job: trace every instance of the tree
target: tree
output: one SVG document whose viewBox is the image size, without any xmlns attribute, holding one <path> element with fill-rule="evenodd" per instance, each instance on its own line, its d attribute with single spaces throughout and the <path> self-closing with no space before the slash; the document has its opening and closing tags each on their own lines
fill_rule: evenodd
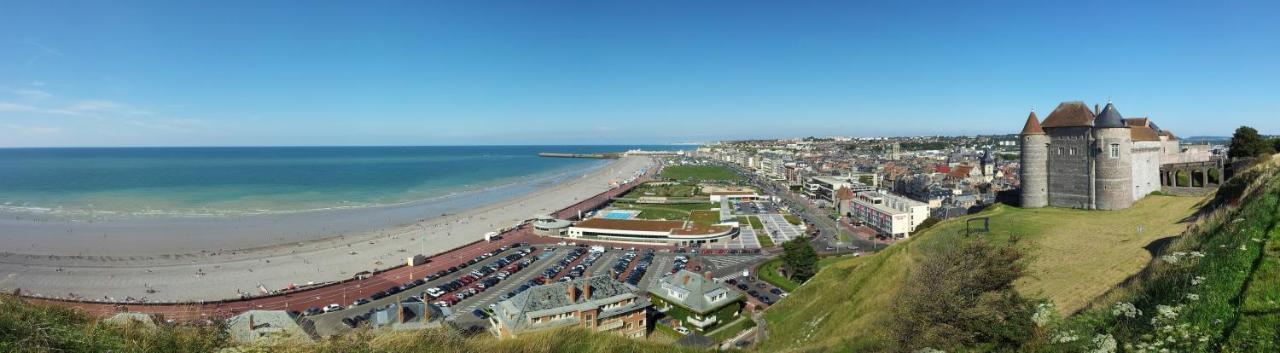
<svg viewBox="0 0 1280 353">
<path fill-rule="evenodd" d="M 806 238 L 801 237 L 788 241 L 783 244 L 784 253 L 782 257 L 783 265 L 788 274 L 788 278 L 799 283 L 803 282 L 815 275 L 817 271 L 817 255 L 815 251 L 808 242 Z"/>
<path fill-rule="evenodd" d="M 1014 351 L 1033 336 L 1031 317 L 1034 312 L 1034 304 L 1020 295 L 1012 285 L 1026 271 L 1022 253 L 1016 247 L 1016 237 L 1010 244 L 994 246 L 984 237 L 931 254 L 913 268 L 894 305 L 892 319 L 888 326 L 898 351 L 913 352 L 926 347 L 952 352 L 961 351 L 972 351 L 979 346 L 986 347 L 980 351 Z"/>
<path fill-rule="evenodd" d="M 1247 126 L 1240 126 L 1234 133 L 1230 143 L 1230 147 L 1229 156 L 1233 158 L 1247 158 L 1256 157 L 1265 154 L 1274 152 L 1272 144 L 1268 141 L 1262 138 L 1254 128 Z"/>
</svg>

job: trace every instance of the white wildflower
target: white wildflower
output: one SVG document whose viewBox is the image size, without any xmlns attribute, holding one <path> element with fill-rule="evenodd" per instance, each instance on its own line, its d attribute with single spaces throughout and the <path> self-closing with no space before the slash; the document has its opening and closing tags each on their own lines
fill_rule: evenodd
<svg viewBox="0 0 1280 353">
<path fill-rule="evenodd" d="M 1205 257 L 1205 254 L 1203 252 L 1197 251 L 1193 251 L 1188 254 L 1193 257 L 1201 258 Z"/>
<path fill-rule="evenodd" d="M 1192 293 L 1190 293 L 1186 295 L 1186 297 L 1187 299 L 1193 301 L 1198 301 L 1200 298 L 1200 296 L 1196 294 Z"/>
<path fill-rule="evenodd" d="M 946 353 L 945 351 L 929 347 L 925 347 L 917 350 L 913 353 Z"/>
<path fill-rule="evenodd" d="M 1129 318 L 1134 318 L 1142 315 L 1142 311 L 1133 304 L 1128 302 L 1121 302 L 1116 304 L 1113 308 L 1112 312 L 1113 316 L 1120 316 L 1122 315 Z"/>
<path fill-rule="evenodd" d="M 1033 322 L 1039 327 L 1044 327 L 1053 322 L 1056 318 L 1056 314 L 1057 314 L 1055 305 L 1051 302 L 1038 303 L 1035 312 L 1032 317 Z"/>
<path fill-rule="evenodd" d="M 1196 276 L 1191 280 L 1192 285 L 1198 285 L 1201 283 L 1203 283 L 1206 278 L 1203 276 Z"/>
<path fill-rule="evenodd" d="M 1246 245 L 1242 243 L 1238 249 L 1242 251 L 1246 251 L 1248 250 Z"/>
<path fill-rule="evenodd" d="M 1094 348 L 1089 353 L 1114 353 L 1117 349 L 1117 342 L 1110 334 L 1098 334 L 1092 340 Z"/>
<path fill-rule="evenodd" d="M 1071 331 L 1065 331 L 1063 332 L 1058 332 L 1052 337 L 1052 341 L 1058 343 L 1068 343 L 1076 341 L 1080 338 Z"/>
</svg>

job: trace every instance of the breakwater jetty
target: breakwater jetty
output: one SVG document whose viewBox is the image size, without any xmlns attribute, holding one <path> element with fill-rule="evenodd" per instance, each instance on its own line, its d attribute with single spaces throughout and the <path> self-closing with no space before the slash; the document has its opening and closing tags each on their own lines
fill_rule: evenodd
<svg viewBox="0 0 1280 353">
<path fill-rule="evenodd" d="M 545 152 L 541 153 L 538 153 L 538 156 L 552 158 L 577 158 L 600 159 L 616 159 L 622 157 L 623 154 L 619 153 L 586 153 L 582 154 L 568 153 L 558 153 Z"/>
</svg>

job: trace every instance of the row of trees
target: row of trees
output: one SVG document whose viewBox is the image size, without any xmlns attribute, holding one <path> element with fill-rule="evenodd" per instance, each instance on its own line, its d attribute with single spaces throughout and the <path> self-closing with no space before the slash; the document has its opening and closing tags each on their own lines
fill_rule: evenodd
<svg viewBox="0 0 1280 353">
<path fill-rule="evenodd" d="M 1256 129 L 1248 126 L 1242 126 L 1235 130 L 1231 140 L 1230 147 L 1229 156 L 1233 158 L 1253 158 L 1275 153 L 1276 151 L 1280 151 L 1280 138 L 1266 138 L 1260 135 Z"/>
</svg>

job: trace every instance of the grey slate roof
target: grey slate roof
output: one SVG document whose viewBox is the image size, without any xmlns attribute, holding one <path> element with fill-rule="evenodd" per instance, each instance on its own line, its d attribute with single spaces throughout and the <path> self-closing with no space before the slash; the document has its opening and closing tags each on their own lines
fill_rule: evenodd
<svg viewBox="0 0 1280 353">
<path fill-rule="evenodd" d="M 635 288 L 606 276 L 585 277 L 566 282 L 559 282 L 533 287 L 509 299 L 499 303 L 495 311 L 496 319 L 506 325 L 514 332 L 565 326 L 578 323 L 576 319 L 571 318 L 535 324 L 529 321 L 530 318 L 593 309 L 612 303 L 619 302 L 632 298 L 636 299 L 635 303 L 600 312 L 598 318 L 603 319 L 649 306 L 648 300 L 635 294 Z M 577 300 L 569 301 L 568 294 L 568 286 L 574 287 Z M 585 298 L 585 287 L 590 284 L 592 292 L 590 298 Z"/>
<path fill-rule="evenodd" d="M 649 289 L 650 293 L 669 302 L 682 306 L 699 313 L 708 313 L 738 300 L 744 296 L 741 292 L 730 290 L 722 284 L 706 279 L 701 275 L 687 270 L 682 270 L 674 274 L 666 276 L 653 283 Z M 712 301 L 708 298 L 713 298 L 720 294 L 725 294 L 723 298 Z M 681 294 L 683 298 L 676 297 Z"/>
<path fill-rule="evenodd" d="M 1123 118 L 1116 108 L 1109 102 L 1097 116 L 1094 122 L 1094 128 L 1128 128 L 1129 126 L 1125 122 Z"/>
</svg>

